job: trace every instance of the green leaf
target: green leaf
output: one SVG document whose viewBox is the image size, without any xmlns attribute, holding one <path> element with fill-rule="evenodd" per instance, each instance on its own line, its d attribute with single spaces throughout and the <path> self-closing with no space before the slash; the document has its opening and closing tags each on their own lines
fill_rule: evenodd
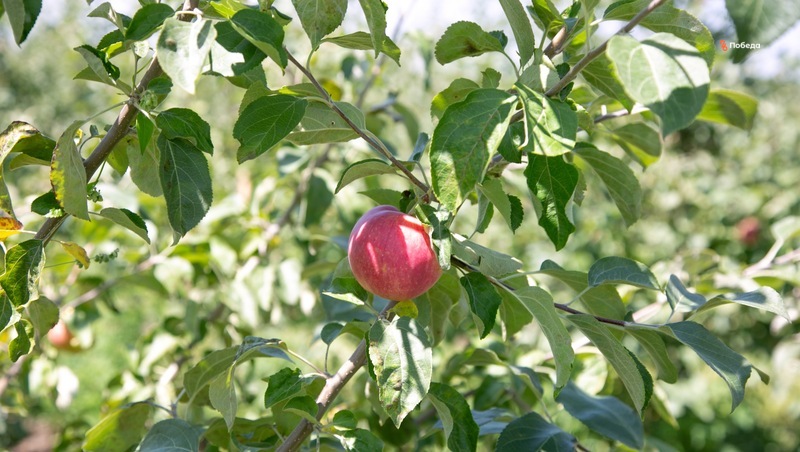
<svg viewBox="0 0 800 452">
<path fill-rule="evenodd" d="M 382 160 L 376 159 L 366 159 L 349 165 L 343 172 L 334 192 L 337 193 L 343 188 L 356 180 L 373 175 L 392 174 L 396 174 L 396 170 L 393 166 Z"/>
<path fill-rule="evenodd" d="M 735 26 L 738 41 L 743 43 L 756 44 L 766 47 L 781 36 L 800 19 L 800 13 L 795 2 L 790 0 L 781 0 L 769 2 L 763 2 L 755 0 L 726 0 L 727 11 Z M 742 62 L 752 49 L 741 48 L 733 51 L 733 61 Z"/>
<path fill-rule="evenodd" d="M 39 337 L 43 336 L 59 321 L 59 307 L 52 301 L 45 297 L 39 297 L 28 304 L 27 308 L 34 330 Z"/>
<path fill-rule="evenodd" d="M 462 295 L 458 277 L 454 269 L 449 271 L 444 272 L 435 285 L 425 293 L 415 299 L 421 316 L 417 319 L 429 330 L 432 340 L 432 345 L 436 346 L 443 340 L 447 331 L 448 317 L 451 310 L 459 301 Z M 425 313 L 426 309 L 429 310 L 429 314 Z"/>
<path fill-rule="evenodd" d="M 194 398 L 202 388 L 208 385 L 217 377 L 228 370 L 234 362 L 239 349 L 238 345 L 220 350 L 216 350 L 210 353 L 184 374 L 184 388 L 190 400 Z"/>
<path fill-rule="evenodd" d="M 341 300 L 358 305 L 362 305 L 369 296 L 368 292 L 360 285 L 353 275 L 350 267 L 348 258 L 343 258 L 338 264 L 331 278 L 331 282 L 327 289 L 323 290 L 323 294 Z"/>
<path fill-rule="evenodd" d="M 144 154 L 151 142 L 154 133 L 155 127 L 152 121 L 146 116 L 140 113 L 136 118 L 136 126 L 137 136 L 141 153 Z"/>
<path fill-rule="evenodd" d="M 700 113 L 698 114 L 697 119 L 700 120 L 734 126 L 746 130 L 751 130 L 757 110 L 758 104 L 758 100 L 747 94 L 731 90 L 723 89 L 712 89 Z"/>
<path fill-rule="evenodd" d="M 678 277 L 671 274 L 665 290 L 667 300 L 673 311 L 684 312 L 692 311 L 696 310 L 707 303 L 706 298 L 702 295 L 691 292 L 685 287 Z"/>
<path fill-rule="evenodd" d="M 134 41 L 141 41 L 147 38 L 155 32 L 162 24 L 165 20 L 173 15 L 174 11 L 169 5 L 162 3 L 150 3 L 142 6 L 134 15 L 130 23 L 125 31 L 125 38 Z"/>
<path fill-rule="evenodd" d="M 571 338 L 559 315 L 557 314 L 552 296 L 542 288 L 536 287 L 525 287 L 514 290 L 512 294 L 535 318 L 546 338 L 553 354 L 556 367 L 556 393 L 569 381 L 574 361 L 574 352 L 571 345 Z"/>
<path fill-rule="evenodd" d="M 534 21 L 541 30 L 545 31 L 548 37 L 552 37 L 565 23 L 558 10 L 551 0 L 532 0 L 532 6 L 527 7 Z"/>
<path fill-rule="evenodd" d="M 451 105 L 463 101 L 470 92 L 480 88 L 478 84 L 471 80 L 463 78 L 457 78 L 451 82 L 449 86 L 434 97 L 431 104 L 431 115 L 441 119 L 446 109 Z"/>
<path fill-rule="evenodd" d="M 622 215 L 625 224 L 629 227 L 638 220 L 641 215 L 642 191 L 636 176 L 625 163 L 608 153 L 599 150 L 591 144 L 581 142 L 574 150 L 575 154 L 590 166 L 603 182 Z"/>
<path fill-rule="evenodd" d="M 415 320 L 408 317 L 397 317 L 390 324 L 380 320 L 375 322 L 368 334 L 369 366 L 378 386 L 378 394 L 381 405 L 398 428 L 405 417 L 418 405 L 428 392 L 432 373 L 432 351 L 430 342 L 424 328 Z"/>
<path fill-rule="evenodd" d="M 659 284 L 655 277 L 647 266 L 636 261 L 625 258 L 612 256 L 599 259 L 590 268 L 588 275 L 588 284 L 593 287 L 603 284 L 626 284 L 647 289 L 659 290 Z"/>
<path fill-rule="evenodd" d="M 119 225 L 129 230 L 139 236 L 149 244 L 150 240 L 148 236 L 147 226 L 141 217 L 135 213 L 127 209 L 109 208 L 104 208 L 99 213 L 99 215 L 110 220 Z"/>
<path fill-rule="evenodd" d="M 502 300 L 499 294 L 487 277 L 480 273 L 474 272 L 470 272 L 460 278 L 460 282 L 466 293 L 469 301 L 470 309 L 477 318 L 476 323 L 478 327 L 481 339 L 485 338 L 491 331 L 494 326 L 497 312 Z"/>
<path fill-rule="evenodd" d="M 590 85 L 606 95 L 620 102 L 620 104 L 630 112 L 636 102 L 627 95 L 625 89 L 616 72 L 613 63 L 606 53 L 602 53 L 588 64 L 580 73 Z"/>
<path fill-rule="evenodd" d="M 697 314 L 724 304 L 733 303 L 764 310 L 781 316 L 791 322 L 791 319 L 786 309 L 783 299 L 780 294 L 773 289 L 765 286 L 753 291 L 723 296 L 716 296 L 707 303 L 697 307 Z"/>
<path fill-rule="evenodd" d="M 399 208 L 402 201 L 403 201 L 404 197 L 403 193 L 399 191 L 390 189 L 379 188 L 377 189 L 371 189 L 362 191 L 358 193 L 368 197 L 379 205 L 391 205 Z"/>
<path fill-rule="evenodd" d="M 299 369 L 283 368 L 277 373 L 270 376 L 268 380 L 268 387 L 265 393 L 265 408 L 269 408 L 278 403 L 289 399 L 300 393 L 303 389 L 301 374 Z"/>
<path fill-rule="evenodd" d="M 574 225 L 570 222 L 567 212 L 567 206 L 577 186 L 579 176 L 579 172 L 572 164 L 565 162 L 561 156 L 548 157 L 530 153 L 527 167 L 524 172 L 529 190 L 541 204 L 542 210 L 539 220 L 539 225 L 543 227 L 551 241 L 558 250 L 564 247 L 570 234 L 575 231 Z"/>
<path fill-rule="evenodd" d="M 320 224 L 325 213 L 332 204 L 334 198 L 334 194 L 330 189 L 332 182 L 329 177 L 320 177 L 327 176 L 327 173 L 319 171 L 310 178 L 305 196 L 306 203 L 305 216 L 302 224 L 306 227 Z"/>
<path fill-rule="evenodd" d="M 221 413 L 229 431 L 233 428 L 233 424 L 236 416 L 238 405 L 233 377 L 235 365 L 228 368 L 227 371 L 221 374 L 211 381 L 208 392 L 211 405 L 215 409 Z"/>
<path fill-rule="evenodd" d="M 591 314 L 604 317 L 622 320 L 626 316 L 627 310 L 619 294 L 613 286 L 608 285 L 604 285 L 592 288 L 588 288 L 588 274 L 583 272 L 565 270 L 550 260 L 545 260 L 542 264 L 539 272 L 556 278 L 563 282 L 574 291 L 580 294 L 580 300 L 582 304 Z"/>
<path fill-rule="evenodd" d="M 529 144 L 532 148 L 533 153 L 551 156 L 557 156 L 571 151 L 575 145 L 578 124 L 577 113 L 568 104 L 547 97 L 521 84 L 516 84 L 515 87 L 520 96 L 524 108 L 526 123 L 529 133 Z"/>
<path fill-rule="evenodd" d="M 477 24 L 473 22 L 463 21 L 459 21 L 454 23 L 447 28 L 442 36 L 436 44 L 434 53 L 437 61 L 443 65 L 465 57 L 474 57 L 489 52 L 503 52 L 503 46 L 499 39 L 491 34 L 486 32 Z"/>
<path fill-rule="evenodd" d="M 172 140 L 182 138 L 187 140 L 200 150 L 211 155 L 213 154 L 213 144 L 211 140 L 210 129 L 209 124 L 200 117 L 197 113 L 192 110 L 184 108 L 173 108 L 160 112 L 156 118 L 156 124 L 166 138 Z"/>
<path fill-rule="evenodd" d="M 341 333 L 344 327 L 342 324 L 335 322 L 324 325 L 320 333 L 320 338 L 326 345 L 330 345 Z"/>
<path fill-rule="evenodd" d="M 182 419 L 165 419 L 154 424 L 142 441 L 138 450 L 145 451 L 174 452 L 200 452 L 200 441 L 205 429 L 199 426 L 194 426 Z"/>
<path fill-rule="evenodd" d="M 577 439 L 557 426 L 548 422 L 541 416 L 533 411 L 508 424 L 499 436 L 495 451 L 502 452 L 537 451 L 541 450 L 556 451 L 569 451 L 574 450 L 577 443 Z"/>
<path fill-rule="evenodd" d="M 478 426 L 473 418 L 470 408 L 463 396 L 453 388 L 445 384 L 432 382 L 428 394 L 428 398 L 438 414 L 445 432 L 448 448 L 452 451 L 476 451 L 479 432 Z"/>
<path fill-rule="evenodd" d="M 387 39 L 386 32 L 387 23 L 386 22 L 386 12 L 387 8 L 382 0 L 359 0 L 361 7 L 365 14 L 375 54 L 375 58 L 383 50 L 384 44 Z M 399 56 L 395 61 L 399 64 Z"/>
<path fill-rule="evenodd" d="M 300 122 L 301 130 L 290 133 L 286 139 L 298 145 L 308 145 L 321 143 L 340 142 L 350 141 L 359 137 L 358 133 L 354 131 L 346 121 L 328 106 L 319 102 L 312 102 L 306 107 L 305 114 Z M 335 103 L 356 126 L 362 130 L 366 129 L 365 121 L 363 112 L 351 104 L 344 102 Z"/>
<path fill-rule="evenodd" d="M 128 155 L 128 159 L 131 179 L 142 192 L 154 197 L 160 197 L 163 193 L 161 186 L 159 175 L 160 155 L 159 151 L 156 145 L 149 145 L 142 152 L 132 147 L 127 147 Z"/>
<path fill-rule="evenodd" d="M 284 35 L 283 27 L 268 13 L 253 9 L 247 8 L 239 11 L 231 17 L 231 23 L 236 31 L 246 38 L 251 43 L 277 63 L 281 68 L 285 68 L 288 62 L 288 57 L 283 45 Z"/>
<path fill-rule="evenodd" d="M 81 449 L 88 452 L 96 451 L 100 452 L 114 450 L 122 451 L 131 449 L 138 445 L 145 433 L 145 424 L 151 415 L 152 407 L 146 403 L 134 403 L 111 413 L 86 432 L 85 439 Z"/>
<path fill-rule="evenodd" d="M 667 324 L 666 326 L 677 340 L 689 347 L 719 375 L 728 385 L 732 398 L 732 412 L 741 403 L 744 397 L 745 385 L 751 373 L 751 366 L 745 358 L 732 350 L 700 324 L 688 321 Z"/>
<path fill-rule="evenodd" d="M 492 68 L 487 68 L 482 72 L 481 85 L 482 88 L 490 88 L 494 89 L 498 88 L 501 80 L 502 74 L 496 70 Z"/>
<path fill-rule="evenodd" d="M 83 220 L 89 221 L 87 202 L 87 177 L 82 158 L 74 139 L 77 132 L 84 122 L 80 120 L 72 123 L 58 140 L 54 150 L 51 165 L 50 180 L 57 199 L 65 212 Z"/>
<path fill-rule="evenodd" d="M 520 60 L 520 65 L 523 66 L 531 59 L 537 46 L 533 31 L 527 15 L 520 1 L 518 0 L 500 0 L 500 3 L 511 27 L 519 50 Z"/>
<path fill-rule="evenodd" d="M 302 26 L 311 41 L 312 46 L 312 50 L 316 50 L 324 37 L 332 32 L 342 24 L 347 8 L 347 0 L 291 0 L 297 12 Z"/>
<path fill-rule="evenodd" d="M 105 19 L 116 26 L 120 30 L 125 30 L 126 25 L 130 23 L 131 18 L 123 14 L 117 13 L 109 2 L 104 2 L 88 14 L 89 17 L 93 17 Z"/>
<path fill-rule="evenodd" d="M 45 264 L 45 256 L 42 240 L 31 239 L 11 247 L 5 254 L 5 271 L 0 277 L 0 285 L 13 304 L 18 307 L 27 303 L 31 300 L 38 298 L 38 281 Z"/>
<path fill-rule="evenodd" d="M 260 66 L 261 62 L 266 58 L 266 54 L 239 33 L 229 21 L 215 23 L 217 34 L 216 41 L 211 50 L 210 71 L 228 77 L 242 75 Z"/>
<path fill-rule="evenodd" d="M 672 360 L 668 354 L 664 341 L 659 333 L 649 328 L 630 326 L 625 328 L 625 332 L 634 337 L 647 352 L 655 364 L 657 369 L 659 378 L 668 383 L 675 383 L 678 378 L 678 372 Z"/>
<path fill-rule="evenodd" d="M 21 320 L 14 324 L 17 336 L 9 342 L 8 349 L 9 356 L 12 362 L 17 362 L 21 357 L 30 353 L 33 345 L 31 338 L 33 334 L 32 328 L 29 322 L 25 320 Z"/>
<path fill-rule="evenodd" d="M 290 400 L 284 405 L 283 410 L 289 413 L 295 414 L 312 423 L 313 424 L 319 424 L 315 417 L 318 410 L 318 407 L 314 399 L 310 396 L 306 395 L 301 396 L 295 397 Z"/>
<path fill-rule="evenodd" d="M 613 440 L 618 441 L 632 448 L 641 450 L 644 446 L 644 429 L 642 421 L 638 414 L 629 406 L 612 396 L 598 397 L 592 396 L 584 392 L 571 382 L 556 397 L 557 402 L 561 403 L 568 412 L 592 430 Z"/>
<path fill-rule="evenodd" d="M 321 41 L 334 44 L 344 48 L 359 50 L 373 50 L 373 38 L 369 33 L 363 32 L 356 32 L 346 35 L 326 38 Z M 388 37 L 384 37 L 383 42 L 379 48 L 379 50 L 393 60 L 399 65 L 400 61 L 401 51 L 393 41 Z"/>
<path fill-rule="evenodd" d="M 521 201 L 516 197 L 506 194 L 503 190 L 502 184 L 498 178 L 486 178 L 482 184 L 478 186 L 479 191 L 495 206 L 513 232 L 521 226 L 524 214 L 522 208 Z"/>
<path fill-rule="evenodd" d="M 161 184 L 167 206 L 169 222 L 175 233 L 175 242 L 198 224 L 208 211 L 211 205 L 213 196 L 211 178 L 207 162 L 201 151 L 190 142 L 184 139 L 169 140 L 164 135 L 160 135 L 157 142 L 160 153 L 160 174 Z"/>
<path fill-rule="evenodd" d="M 466 239 L 458 234 L 453 234 L 453 254 L 466 263 L 476 268 L 485 275 L 497 277 L 510 274 L 515 272 L 522 268 L 522 262 L 513 256 L 507 255 L 485 247 Z"/>
<path fill-rule="evenodd" d="M 450 106 L 445 112 L 433 133 L 430 153 L 433 189 L 440 202 L 452 212 L 456 211 L 458 207 L 475 188 L 476 184 L 482 180 L 492 154 L 498 147 L 508 126 L 517 98 L 501 90 L 487 89 L 479 89 L 469 93 L 464 101 Z"/>
<path fill-rule="evenodd" d="M 450 268 L 450 264 L 453 246 L 452 241 L 452 236 L 448 228 L 448 225 L 452 217 L 449 211 L 445 209 L 441 205 L 436 209 L 429 205 L 422 204 L 421 208 L 426 218 L 433 229 L 431 232 L 431 239 L 437 253 L 437 259 L 439 264 L 442 269 L 446 270 Z"/>
<path fill-rule="evenodd" d="M 702 22 L 686 11 L 674 7 L 670 2 L 657 7 L 647 15 L 643 19 L 638 25 L 645 27 L 652 31 L 669 33 L 676 36 L 696 48 L 710 68 L 713 64 L 716 51 L 713 38 L 710 32 Z M 649 6 L 651 0 L 623 0 L 610 5 L 604 13 L 604 20 L 610 20 L 629 21 Z"/>
<path fill-rule="evenodd" d="M 601 323 L 592 316 L 584 314 L 566 316 L 570 321 L 577 326 L 586 337 L 598 348 L 615 370 L 631 398 L 638 412 L 642 413 L 648 403 L 653 391 L 653 383 L 652 378 L 644 367 L 632 353 L 622 345 L 619 339 L 613 336 L 607 327 Z"/>
<path fill-rule="evenodd" d="M 709 91 L 709 69 L 699 52 L 692 46 L 671 34 L 657 33 L 640 42 L 633 38 L 625 36 L 614 36 L 609 42 L 607 52 L 628 95 L 650 109 L 662 119 L 662 131 L 664 135 L 688 126 L 702 109 Z"/>
<path fill-rule="evenodd" d="M 241 144 L 237 154 L 237 161 L 241 163 L 255 158 L 270 150 L 291 132 L 300 122 L 307 110 L 308 102 L 304 99 L 282 94 L 259 97 L 247 105 L 241 113 L 234 127 L 233 135 Z"/>
<path fill-rule="evenodd" d="M 160 64 L 164 71 L 175 84 L 191 94 L 195 94 L 195 83 L 201 72 L 216 36 L 216 30 L 213 26 L 213 21 L 202 19 L 192 22 L 184 22 L 175 18 L 165 19 L 162 31 L 158 39 L 156 53 Z"/>
<path fill-rule="evenodd" d="M 613 140 L 625 150 L 625 152 L 645 168 L 654 163 L 659 159 L 662 151 L 663 143 L 660 132 L 649 125 L 644 123 L 629 123 L 611 131 L 611 136 Z"/>
<path fill-rule="evenodd" d="M 380 451 L 384 450 L 384 443 L 374 434 L 371 431 L 363 429 L 355 429 L 353 430 L 344 431 L 336 434 L 347 451 L 362 452 Z"/>
<path fill-rule="evenodd" d="M 4 332 L 8 327 L 17 323 L 21 317 L 9 299 L 4 293 L 0 297 L 0 333 Z"/>
<path fill-rule="evenodd" d="M 34 127 L 24 122 L 18 121 L 13 121 L 0 135 L 0 209 L 13 219 L 16 219 L 13 209 L 12 201 L 5 182 L 3 172 L 3 163 L 8 155 L 13 152 L 20 152 L 24 154 L 33 156 L 40 159 L 49 161 L 52 156 L 52 150 L 56 143 L 44 136 Z"/>
<path fill-rule="evenodd" d="M 42 5 L 42 0 L 3 0 L 2 5 L 9 19 L 15 42 L 20 45 L 25 41 L 33 27 L 41 11 Z"/>
</svg>

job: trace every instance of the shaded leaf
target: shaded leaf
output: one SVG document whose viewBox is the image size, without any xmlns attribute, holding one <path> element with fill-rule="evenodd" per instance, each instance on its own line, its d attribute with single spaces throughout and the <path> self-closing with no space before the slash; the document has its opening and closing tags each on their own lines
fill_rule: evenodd
<svg viewBox="0 0 800 452">
<path fill-rule="evenodd" d="M 696 119 L 722 124 L 734 126 L 746 130 L 751 130 L 758 106 L 758 101 L 753 97 L 744 93 L 725 89 L 712 89 L 702 109 Z"/>
<path fill-rule="evenodd" d="M 765 47 L 777 39 L 795 23 L 800 19 L 800 11 L 797 7 L 796 3 L 790 0 L 779 0 L 765 3 L 757 0 L 726 0 L 727 11 L 735 26 L 737 37 L 740 42 L 753 43 L 758 43 Z M 752 49 L 734 49 L 734 62 L 742 62 Z"/>
<path fill-rule="evenodd" d="M 458 234 L 453 234 L 453 254 L 466 263 L 476 268 L 483 274 L 496 277 L 510 274 L 515 272 L 522 268 L 522 262 L 513 256 L 507 255 L 485 247 L 466 239 Z"/>
<path fill-rule="evenodd" d="M 626 153 L 634 159 L 645 168 L 654 163 L 660 158 L 663 146 L 663 143 L 660 132 L 649 125 L 644 123 L 630 123 L 622 126 L 611 131 L 611 136 L 614 141 L 624 149 Z"/>
<path fill-rule="evenodd" d="M 268 387 L 265 393 L 265 399 L 264 404 L 265 408 L 269 408 L 274 405 L 295 396 L 303 390 L 301 375 L 299 369 L 283 368 L 277 373 L 270 376 L 268 380 Z"/>
<path fill-rule="evenodd" d="M 154 424 L 144 438 L 139 446 L 139 450 L 146 451 L 171 452 L 200 452 L 200 440 L 205 428 L 198 426 L 194 426 L 182 419 L 165 419 Z"/>
<path fill-rule="evenodd" d="M 209 124 L 200 117 L 195 111 L 184 108 L 173 108 L 162 111 L 156 118 L 156 124 L 160 130 L 162 135 L 171 140 L 179 138 L 186 139 L 200 150 L 209 154 L 213 154 L 213 144 L 211 140 L 210 129 Z"/>
<path fill-rule="evenodd" d="M 611 256 L 599 259 L 590 268 L 588 275 L 588 284 L 593 287 L 603 284 L 626 284 L 647 289 L 659 290 L 659 283 L 648 267 L 631 259 Z"/>
<path fill-rule="evenodd" d="M 575 231 L 574 225 L 570 222 L 567 212 L 567 205 L 572 197 L 578 182 L 579 172 L 573 165 L 566 162 L 560 156 L 548 157 L 535 154 L 531 154 L 524 172 L 529 190 L 542 205 L 542 211 L 539 220 L 539 225 L 543 227 L 551 241 L 558 250 L 564 247 L 570 234 Z"/>
<path fill-rule="evenodd" d="M 470 408 L 463 396 L 453 388 L 445 384 L 432 382 L 428 394 L 428 398 L 436 410 L 442 423 L 448 447 L 451 451 L 476 451 L 479 431 L 478 426 L 473 418 Z"/>
<path fill-rule="evenodd" d="M 664 341 L 659 333 L 649 328 L 628 326 L 625 331 L 636 339 L 649 355 L 655 364 L 657 369 L 659 378 L 668 383 L 673 383 L 677 382 L 678 376 L 678 372 L 671 358 L 668 354 Z"/>
<path fill-rule="evenodd" d="M 635 449 L 642 449 L 644 445 L 644 429 L 642 421 L 638 414 L 629 406 L 625 404 L 615 397 L 609 396 L 598 397 L 589 395 L 570 382 L 556 397 L 556 401 L 562 404 L 568 412 L 592 430 L 605 436 Z"/>
<path fill-rule="evenodd" d="M 492 51 L 502 52 L 503 46 L 497 37 L 484 31 L 479 25 L 473 22 L 463 21 L 459 21 L 454 23 L 447 28 L 442 36 L 436 44 L 435 49 L 435 57 L 438 62 L 443 65 L 465 57 L 473 57 Z"/>
<path fill-rule="evenodd" d="M 17 336 L 8 343 L 8 351 L 9 357 L 12 362 L 17 362 L 22 356 L 27 355 L 31 351 L 33 344 L 31 340 L 33 333 L 31 324 L 27 320 L 16 321 L 14 325 L 17 335 Z"/>
<path fill-rule="evenodd" d="M 249 103 L 240 114 L 233 131 L 233 135 L 241 144 L 237 154 L 237 161 L 240 163 L 257 157 L 273 148 L 294 129 L 304 116 L 308 103 L 305 99 L 287 95 L 278 94 L 269 96 L 263 96 Z"/>
<path fill-rule="evenodd" d="M 562 451 L 569 451 L 574 450 L 577 443 L 577 439 L 557 426 L 548 422 L 541 416 L 535 412 L 531 412 L 509 423 L 499 436 L 495 451 L 500 452 L 510 452 L 547 450 Z"/>
<path fill-rule="evenodd" d="M 168 5 L 163 3 L 146 4 L 136 11 L 130 23 L 125 30 L 125 38 L 129 40 L 138 41 L 146 39 L 158 29 L 166 19 L 170 17 L 174 14 L 174 10 Z"/>
<path fill-rule="evenodd" d="M 199 391 L 224 372 L 232 365 L 237 354 L 239 346 L 234 346 L 223 349 L 214 351 L 210 353 L 184 374 L 184 387 L 190 399 L 194 398 Z"/>
<path fill-rule="evenodd" d="M 143 219 L 135 213 L 127 209 L 105 208 L 99 212 L 99 215 L 110 220 L 119 225 L 129 230 L 139 236 L 149 244 L 150 242 L 147 227 Z"/>
<path fill-rule="evenodd" d="M 642 413 L 648 403 L 653 391 L 653 383 L 652 378 L 635 356 L 623 346 L 619 339 L 613 336 L 607 327 L 602 324 L 592 316 L 583 314 L 566 316 L 570 321 L 577 326 L 586 337 L 598 348 L 615 370 L 631 398 L 638 412 Z"/>
<path fill-rule="evenodd" d="M 87 432 L 81 450 L 94 451 L 127 450 L 137 445 L 145 434 L 145 423 L 149 419 L 152 409 L 148 403 L 135 403 L 113 412 L 102 419 Z"/>
<path fill-rule="evenodd" d="M 478 186 L 479 191 L 492 203 L 505 220 L 512 232 L 517 230 L 521 226 L 524 214 L 520 200 L 514 196 L 506 194 L 499 179 L 495 178 L 486 178 L 482 184 Z"/>
<path fill-rule="evenodd" d="M 731 412 L 743 401 L 746 382 L 750 376 L 752 367 L 745 358 L 732 350 L 700 324 L 688 321 L 666 324 L 667 329 L 673 333 L 674 337 L 697 353 L 727 384 L 731 393 L 732 399 Z"/>
<path fill-rule="evenodd" d="M 283 46 L 284 34 L 283 28 L 269 13 L 250 8 L 246 8 L 236 12 L 231 18 L 231 23 L 234 29 L 243 36 L 251 43 L 278 64 L 281 68 L 285 68 L 288 62 L 288 56 Z"/>
<path fill-rule="evenodd" d="M 349 184 L 356 180 L 373 175 L 388 174 L 395 174 L 396 170 L 393 166 L 382 160 L 376 159 L 368 159 L 356 162 L 348 166 L 343 172 L 335 190 L 336 193 Z"/>
<path fill-rule="evenodd" d="M 613 63 L 606 53 L 602 53 L 588 64 L 580 73 L 590 85 L 609 97 L 616 100 L 630 112 L 636 102 L 626 94 L 624 87 L 615 70 Z"/>
<path fill-rule="evenodd" d="M 482 273 L 472 272 L 461 277 L 460 282 L 466 293 L 469 301 L 470 309 L 477 318 L 476 323 L 478 327 L 481 339 L 485 338 L 491 331 L 494 326 L 498 309 L 502 301 L 502 299 L 493 285 Z"/>
<path fill-rule="evenodd" d="M 625 224 L 629 227 L 638 220 L 641 215 L 642 191 L 636 176 L 625 163 L 608 153 L 601 151 L 589 143 L 580 143 L 573 151 L 577 155 L 590 166 L 603 182 L 621 214 Z"/>
<path fill-rule="evenodd" d="M 445 111 L 451 105 L 463 101 L 470 92 L 480 88 L 480 85 L 471 80 L 464 78 L 457 78 L 451 82 L 449 86 L 444 90 L 438 93 L 433 99 L 431 105 L 431 115 L 440 119 Z"/>
<path fill-rule="evenodd" d="M 707 300 L 704 296 L 696 293 L 690 292 L 675 275 L 670 275 L 665 291 L 667 300 L 673 311 L 683 312 L 694 311 L 706 304 Z"/>
</svg>

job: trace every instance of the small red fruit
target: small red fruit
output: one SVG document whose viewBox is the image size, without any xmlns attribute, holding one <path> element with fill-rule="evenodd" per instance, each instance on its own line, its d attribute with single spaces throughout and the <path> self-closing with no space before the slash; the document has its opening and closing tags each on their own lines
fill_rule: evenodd
<svg viewBox="0 0 800 452">
<path fill-rule="evenodd" d="M 737 223 L 736 228 L 736 232 L 738 240 L 747 247 L 754 247 L 758 242 L 761 231 L 761 225 L 758 218 L 750 216 L 751 217 L 746 217 Z"/>
<path fill-rule="evenodd" d="M 391 206 L 383 205 L 371 209 L 360 218 L 351 232 L 348 248 L 348 257 L 351 269 L 356 280 L 369 292 L 389 300 L 398 301 L 410 300 L 424 293 L 436 283 L 441 275 L 441 269 L 431 245 L 430 238 L 424 226 L 417 218 L 403 213 Z"/>
<path fill-rule="evenodd" d="M 65 350 L 73 350 L 72 341 L 74 337 L 67 325 L 63 320 L 59 320 L 57 324 L 47 333 L 47 338 L 56 349 Z"/>
</svg>

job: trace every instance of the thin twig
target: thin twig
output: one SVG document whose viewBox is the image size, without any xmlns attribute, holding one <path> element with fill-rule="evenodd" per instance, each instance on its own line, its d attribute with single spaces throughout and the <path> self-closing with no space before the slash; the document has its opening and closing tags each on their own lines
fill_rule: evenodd
<svg viewBox="0 0 800 452">
<path fill-rule="evenodd" d="M 158 62 L 157 58 L 154 58 L 139 83 L 130 95 L 129 99 L 122 107 L 116 119 L 107 133 L 90 155 L 85 159 L 84 164 L 88 181 L 92 177 L 99 167 L 108 157 L 117 144 L 128 134 L 129 128 L 139 112 L 133 103 L 138 103 L 140 97 L 152 80 L 161 75 L 163 71 Z M 47 219 L 36 234 L 35 238 L 43 241 L 46 245 L 70 215 L 66 214 L 60 217 Z M 191 11 L 198 7 L 199 0 L 185 0 L 183 7 L 183 11 Z M 190 15 L 180 14 L 180 19 L 187 21 L 191 19 Z"/>
<path fill-rule="evenodd" d="M 286 51 L 289 59 L 310 81 L 333 111 L 345 121 L 349 127 L 381 155 L 390 161 L 392 165 L 404 173 L 409 180 L 426 194 L 432 200 L 433 194 L 428 186 L 417 178 L 411 171 L 391 154 L 380 141 L 376 139 L 358 126 L 337 106 L 328 93 L 315 78 L 313 74 L 297 60 L 293 56 L 287 49 Z"/>
<path fill-rule="evenodd" d="M 572 81 L 576 78 L 579 73 L 593 60 L 604 52 L 611 38 L 610 38 L 596 48 L 589 52 L 577 63 L 572 67 L 569 71 L 558 83 L 545 93 L 548 96 L 553 96 L 557 94 Z M 618 31 L 614 36 L 628 33 L 648 15 L 657 8 L 666 2 L 666 0 L 653 0 L 645 9 L 641 11 Z"/>
<path fill-rule="evenodd" d="M 366 362 L 367 343 L 363 339 L 348 360 L 341 366 L 337 372 L 326 380 L 325 386 L 316 400 L 318 410 L 315 417 L 317 421 L 321 420 L 339 393 L 347 383 Z M 314 424 L 304 418 L 294 429 L 277 450 L 277 452 L 297 451 L 314 429 Z M 394 314 L 389 311 L 397 304 L 393 301 L 388 303 L 380 313 L 376 321 L 391 320 Z"/>
</svg>

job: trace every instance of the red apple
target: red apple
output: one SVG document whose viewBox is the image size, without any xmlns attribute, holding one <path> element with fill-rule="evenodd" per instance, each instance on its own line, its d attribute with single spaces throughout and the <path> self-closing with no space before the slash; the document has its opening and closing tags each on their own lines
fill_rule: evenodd
<svg viewBox="0 0 800 452">
<path fill-rule="evenodd" d="M 47 333 L 47 338 L 56 349 L 65 350 L 73 350 L 72 341 L 74 337 L 67 325 L 63 320 L 59 320 L 57 324 Z"/>
<path fill-rule="evenodd" d="M 758 242 L 761 231 L 761 225 L 759 219 L 752 216 L 744 218 L 736 224 L 736 232 L 738 240 L 747 247 L 754 247 Z"/>
<path fill-rule="evenodd" d="M 351 269 L 356 279 L 365 289 L 374 294 L 393 301 L 409 300 L 422 294 L 432 287 L 441 275 L 441 269 L 431 245 L 431 241 L 424 225 L 417 218 L 403 213 L 391 206 L 383 205 L 371 209 L 360 218 L 351 232 L 348 248 L 348 257 Z"/>
</svg>

